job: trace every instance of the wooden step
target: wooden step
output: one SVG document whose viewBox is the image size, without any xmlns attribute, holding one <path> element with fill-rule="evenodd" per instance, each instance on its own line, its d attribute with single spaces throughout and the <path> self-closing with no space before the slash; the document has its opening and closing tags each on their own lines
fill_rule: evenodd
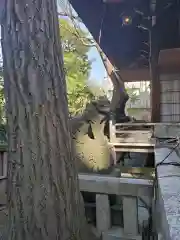
<svg viewBox="0 0 180 240">
<path fill-rule="evenodd" d="M 113 146 L 114 150 L 116 153 L 119 152 L 133 152 L 142 153 L 140 152 L 144 153 L 151 152 L 153 153 L 154 152 L 154 148 L 155 144 L 151 142 L 147 143 L 149 142 L 143 143 L 135 143 L 137 142 L 131 143 L 117 143 L 111 142 L 110 145 Z"/>
<path fill-rule="evenodd" d="M 131 130 L 127 129 L 128 130 L 124 129 L 118 129 L 117 128 L 116 133 L 123 134 L 136 134 L 134 133 L 139 134 L 143 134 L 152 133 L 151 129 L 144 129 L 142 130 L 138 129 L 140 130 L 134 129 L 136 130 L 132 129 L 133 130 L 129 129 Z"/>
<path fill-rule="evenodd" d="M 152 147 L 150 146 L 154 147 L 156 145 L 152 142 L 139 143 L 135 142 L 127 142 L 129 143 L 125 142 L 119 143 L 115 142 L 117 143 L 111 143 L 111 145 L 113 145 L 115 147 L 119 147 L 123 146 L 124 147 L 125 146 L 130 147 L 134 146 L 135 147 Z"/>
</svg>

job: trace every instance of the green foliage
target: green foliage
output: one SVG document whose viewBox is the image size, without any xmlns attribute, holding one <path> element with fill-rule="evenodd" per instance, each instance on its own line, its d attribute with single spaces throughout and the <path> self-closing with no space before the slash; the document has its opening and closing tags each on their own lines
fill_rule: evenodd
<svg viewBox="0 0 180 240">
<path fill-rule="evenodd" d="M 93 98 L 93 94 L 87 85 L 87 82 L 91 68 L 91 63 L 88 59 L 88 55 L 89 47 L 83 43 L 87 36 L 87 33 L 80 29 L 76 29 L 68 20 L 61 19 L 60 22 L 60 29 L 61 39 L 64 56 L 64 63 L 66 74 L 67 89 L 68 97 L 69 110 L 72 115 L 75 115 L 82 112 L 85 108 L 86 104 Z"/>
</svg>

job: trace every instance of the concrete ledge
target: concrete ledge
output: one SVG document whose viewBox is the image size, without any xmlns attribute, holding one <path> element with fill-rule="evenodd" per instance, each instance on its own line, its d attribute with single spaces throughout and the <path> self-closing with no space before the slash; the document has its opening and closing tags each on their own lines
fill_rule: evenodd
<svg viewBox="0 0 180 240">
<path fill-rule="evenodd" d="M 151 180 L 141 179 L 123 178 L 119 178 L 106 176 L 91 174 L 93 175 L 79 174 L 79 179 L 80 191 L 84 191 L 97 193 L 108 194 L 112 194 L 126 196 L 147 196 L 152 197 L 153 189 L 153 181 Z"/>
<path fill-rule="evenodd" d="M 125 234 L 122 228 L 114 227 L 113 228 L 106 232 L 103 232 L 102 236 L 102 240 L 142 240 L 142 237 L 141 236 L 137 236 L 129 235 Z"/>
<path fill-rule="evenodd" d="M 158 225 L 158 230 L 163 236 L 164 240 L 180 240 L 180 167 L 169 165 L 161 165 L 157 167 L 158 182 L 157 183 L 158 188 L 157 189 L 157 201 L 156 206 L 157 220 L 156 224 Z M 173 153 L 171 148 L 155 148 L 155 160 L 157 164 L 166 158 L 165 163 L 172 162 L 176 162 L 180 163 L 180 156 L 179 158 L 180 149 L 176 149 Z M 172 153 L 168 156 L 171 151 Z"/>
</svg>

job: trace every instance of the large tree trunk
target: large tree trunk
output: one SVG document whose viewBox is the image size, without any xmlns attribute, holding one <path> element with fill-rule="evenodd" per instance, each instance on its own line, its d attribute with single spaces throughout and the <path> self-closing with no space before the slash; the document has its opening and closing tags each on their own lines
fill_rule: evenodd
<svg viewBox="0 0 180 240">
<path fill-rule="evenodd" d="M 8 199 L 9 218 L 8 225 L 8 239 L 13 240 L 47 240 L 84 239 L 88 237 L 84 235 L 85 220 L 84 211 L 81 205 L 77 174 L 72 147 L 70 129 L 68 121 L 68 111 L 62 54 L 59 36 L 59 30 L 56 5 L 55 0 L 6 0 L 5 13 L 2 23 L 2 41 L 4 64 L 5 93 L 7 102 L 8 132 L 9 136 Z"/>
</svg>

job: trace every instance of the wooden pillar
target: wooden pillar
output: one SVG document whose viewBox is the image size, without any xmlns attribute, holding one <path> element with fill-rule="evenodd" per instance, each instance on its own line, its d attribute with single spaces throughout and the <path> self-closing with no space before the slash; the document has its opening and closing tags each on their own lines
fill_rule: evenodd
<svg viewBox="0 0 180 240">
<path fill-rule="evenodd" d="M 159 75 L 158 71 L 157 66 L 152 66 L 151 69 L 151 122 L 160 122 L 160 105 L 160 84 Z"/>
<path fill-rule="evenodd" d="M 160 122 L 160 84 L 158 66 L 158 57 L 159 53 L 158 38 L 158 33 L 157 29 L 155 11 L 155 6 L 153 10 L 152 8 L 152 24 L 150 34 L 150 64 L 151 84 L 151 121 L 154 122 Z"/>
</svg>

